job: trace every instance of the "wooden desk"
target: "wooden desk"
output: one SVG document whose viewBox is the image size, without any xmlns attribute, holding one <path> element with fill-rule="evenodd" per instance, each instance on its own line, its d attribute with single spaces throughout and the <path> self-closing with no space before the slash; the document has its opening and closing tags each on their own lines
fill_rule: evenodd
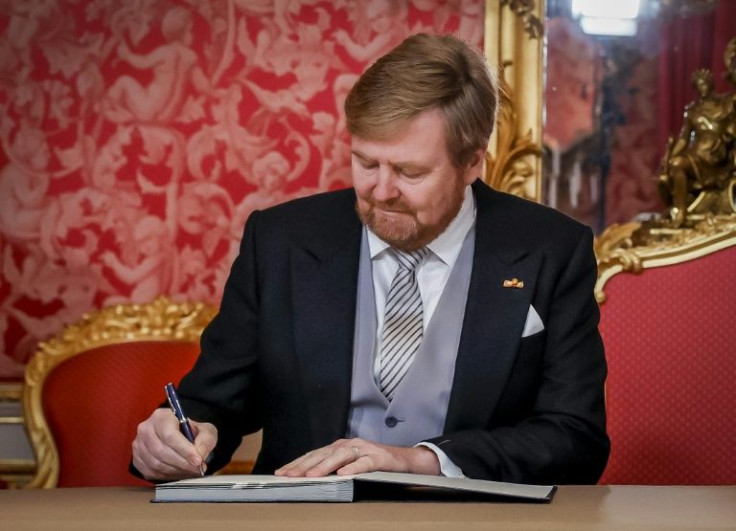
<svg viewBox="0 0 736 531">
<path fill-rule="evenodd" d="M 506 530 L 537 529 L 551 530 L 736 529 L 736 487 L 562 486 L 550 504 L 422 502 L 400 503 L 366 501 L 347 504 L 150 504 L 152 490 L 131 488 L 91 488 L 15 491 L 0 491 L 0 528 L 10 530 L 98 530 L 105 529 L 168 530 L 200 529 L 219 531 L 231 529 L 364 530 L 444 530 L 502 529 Z"/>
</svg>

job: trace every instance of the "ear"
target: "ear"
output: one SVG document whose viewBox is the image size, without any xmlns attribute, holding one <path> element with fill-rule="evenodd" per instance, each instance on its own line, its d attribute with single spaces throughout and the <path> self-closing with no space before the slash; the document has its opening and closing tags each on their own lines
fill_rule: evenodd
<svg viewBox="0 0 736 531">
<path fill-rule="evenodd" d="M 485 150 L 479 148 L 473 155 L 470 161 L 463 171 L 463 180 L 466 185 L 472 184 L 477 179 L 481 177 L 484 158 Z"/>
</svg>

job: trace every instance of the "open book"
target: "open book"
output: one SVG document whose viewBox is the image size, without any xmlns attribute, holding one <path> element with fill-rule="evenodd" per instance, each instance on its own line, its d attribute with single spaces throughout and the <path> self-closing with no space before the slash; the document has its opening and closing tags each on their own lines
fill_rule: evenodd
<svg viewBox="0 0 736 531">
<path fill-rule="evenodd" d="M 155 487 L 154 502 L 294 502 L 299 501 L 322 502 L 350 502 L 359 497 L 362 487 L 369 487 L 362 492 L 392 492 L 398 494 L 403 490 L 435 495 L 450 493 L 455 496 L 465 495 L 475 500 L 479 499 L 539 502 L 550 502 L 556 487 L 518 484 L 470 479 L 399 473 L 372 472 L 350 476 L 332 476 L 313 478 L 293 478 L 262 475 L 223 475 L 184 480 L 161 484 Z"/>
</svg>

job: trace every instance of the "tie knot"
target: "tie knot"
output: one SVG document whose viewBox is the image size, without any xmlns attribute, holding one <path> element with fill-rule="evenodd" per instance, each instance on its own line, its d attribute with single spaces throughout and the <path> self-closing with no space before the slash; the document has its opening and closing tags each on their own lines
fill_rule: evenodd
<svg viewBox="0 0 736 531">
<path fill-rule="evenodd" d="M 429 253 L 429 251 L 425 246 L 417 250 L 409 252 L 401 251 L 394 249 L 393 251 L 399 263 L 400 269 L 415 270 L 418 265 L 426 258 Z"/>
</svg>

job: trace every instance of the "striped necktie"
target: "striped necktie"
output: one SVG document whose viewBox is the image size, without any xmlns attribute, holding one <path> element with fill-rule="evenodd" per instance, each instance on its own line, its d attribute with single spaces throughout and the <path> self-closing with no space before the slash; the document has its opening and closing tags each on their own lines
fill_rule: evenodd
<svg viewBox="0 0 736 531">
<path fill-rule="evenodd" d="M 392 282 L 386 298 L 385 314 L 380 355 L 380 389 L 390 402 L 398 386 L 406 374 L 419 348 L 423 334 L 423 306 L 416 276 L 416 268 L 430 252 L 426 247 L 412 252 L 404 252 L 392 249 L 399 263 L 399 268 Z"/>
</svg>

